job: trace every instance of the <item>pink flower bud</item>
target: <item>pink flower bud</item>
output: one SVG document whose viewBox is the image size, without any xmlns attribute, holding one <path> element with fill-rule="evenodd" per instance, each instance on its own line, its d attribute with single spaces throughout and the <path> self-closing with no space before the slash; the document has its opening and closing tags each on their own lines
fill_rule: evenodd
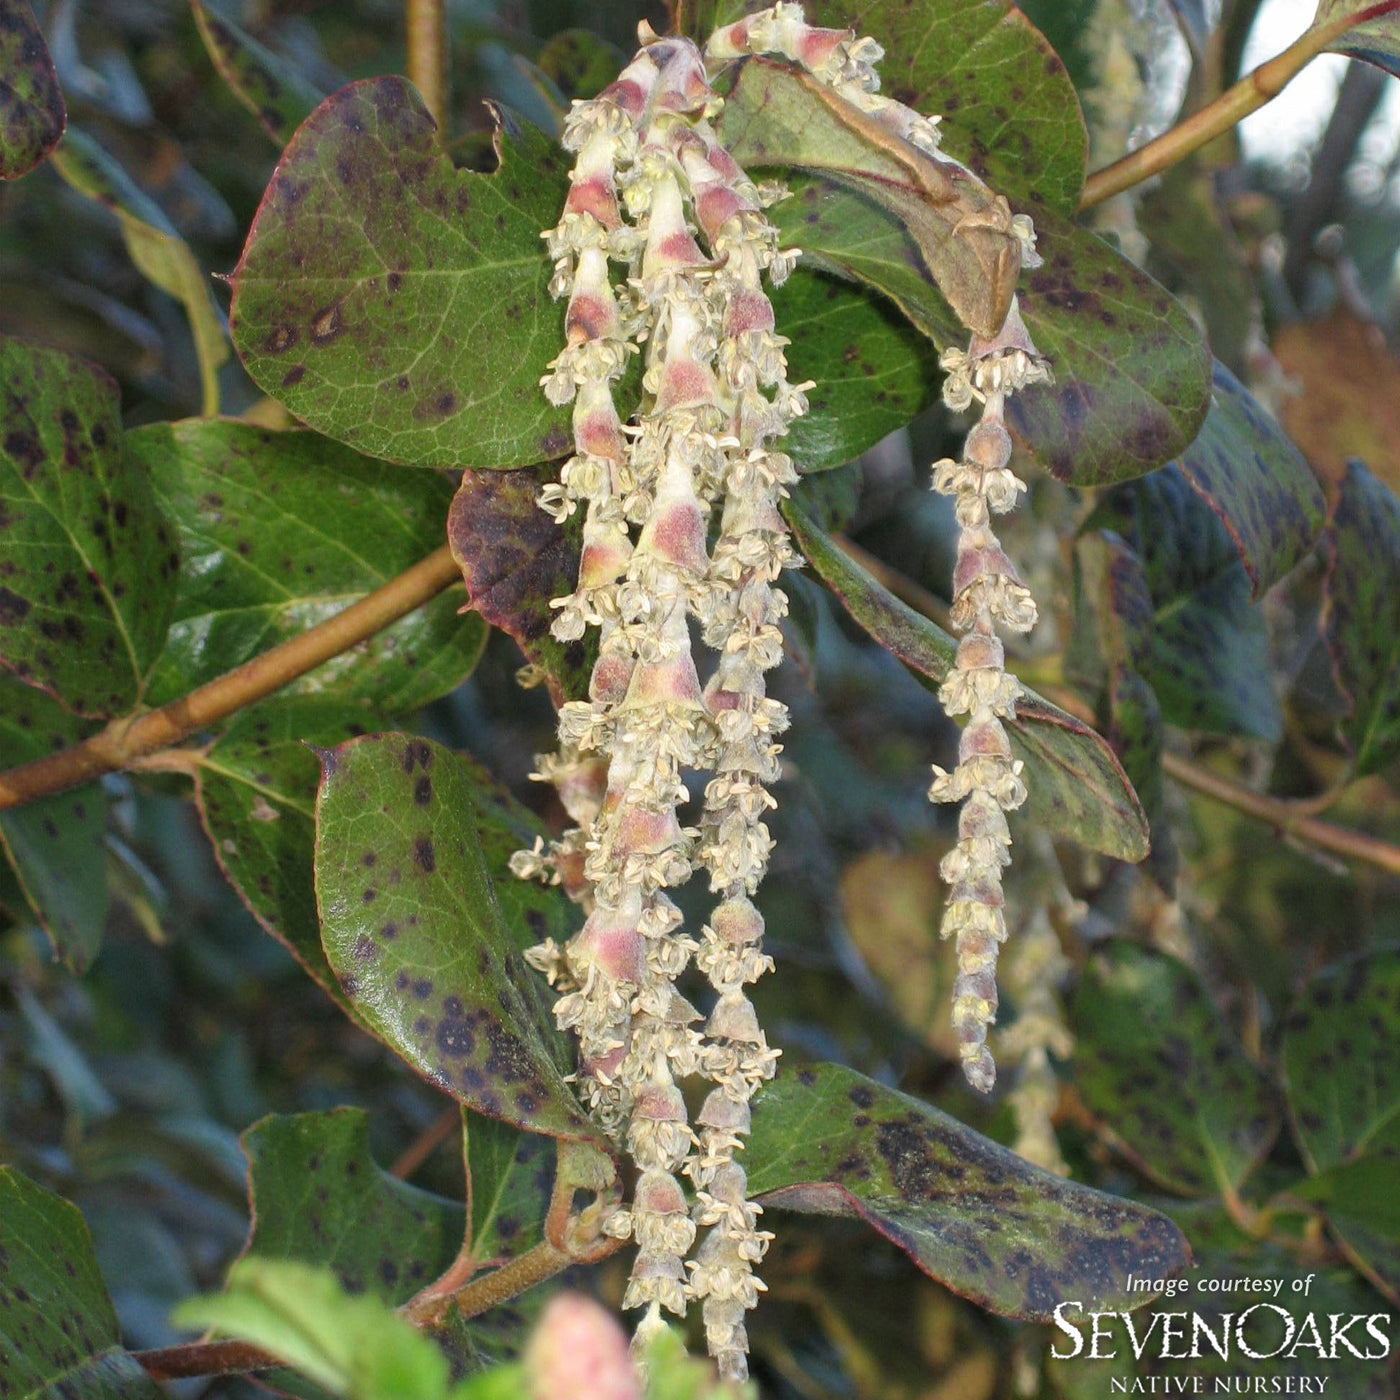
<svg viewBox="0 0 1400 1400">
<path fill-rule="evenodd" d="M 531 1400 L 632 1400 L 642 1400 L 643 1389 L 629 1355 L 627 1338 L 614 1318 L 597 1302 L 580 1294 L 563 1293 L 550 1300 L 526 1346 L 524 1361 Z"/>
</svg>

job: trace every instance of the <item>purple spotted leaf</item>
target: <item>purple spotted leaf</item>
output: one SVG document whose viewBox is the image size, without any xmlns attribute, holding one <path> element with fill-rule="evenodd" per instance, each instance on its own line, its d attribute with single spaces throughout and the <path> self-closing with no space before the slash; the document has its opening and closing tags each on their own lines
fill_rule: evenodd
<svg viewBox="0 0 1400 1400">
<path fill-rule="evenodd" d="M 1331 964 L 1316 974 L 1294 1003 L 1283 1023 L 1281 1063 L 1292 1125 L 1306 1164 L 1314 1173 L 1373 1153 L 1400 1169 L 1400 954 L 1390 948 Z"/>
<path fill-rule="evenodd" d="M 578 514 L 561 526 L 535 503 L 542 484 L 556 477 L 558 469 L 555 465 L 509 473 L 466 470 L 448 515 L 448 540 L 463 574 L 469 605 L 487 622 L 506 632 L 518 643 L 528 660 L 543 670 L 554 704 L 585 697 L 596 643 L 591 640 L 560 644 L 548 630 L 555 615 L 549 600 L 571 594 L 576 587 L 580 555 L 582 522 Z"/>
<path fill-rule="evenodd" d="M 563 310 L 546 293 L 551 268 L 538 232 L 554 223 L 566 192 L 565 159 L 542 134 L 504 115 L 497 143 L 502 167 L 490 176 L 455 169 L 437 147 L 435 129 L 414 90 L 397 78 L 353 84 L 318 107 L 290 144 L 264 198 L 235 277 L 232 329 L 235 345 L 256 382 L 308 424 L 365 452 L 407 464 L 500 469 L 556 457 L 568 447 L 568 413 L 547 404 L 538 382 L 563 342 Z M 795 425 L 786 445 L 810 469 L 846 462 L 923 410 L 934 398 L 935 358 L 923 338 L 896 315 L 811 273 L 793 279 L 774 296 L 795 380 L 816 380 L 809 414 Z"/>
<path fill-rule="evenodd" d="M 541 133 L 503 114 L 496 144 L 501 166 L 489 176 L 454 168 L 415 89 L 393 77 L 357 82 L 331 96 L 309 116 L 286 149 L 269 186 L 234 277 L 231 333 L 253 380 L 308 424 L 371 455 L 420 466 L 519 466 L 557 455 L 567 446 L 567 411 L 549 405 L 537 385 L 545 363 L 562 343 L 562 313 L 546 292 L 550 269 L 539 234 L 555 222 L 567 188 L 565 159 Z"/>
<path fill-rule="evenodd" d="M 163 1393 L 122 1345 L 116 1313 L 101 1274 L 87 1225 L 77 1207 L 33 1182 L 11 1166 L 0 1167 L 0 1395 L 25 1400 L 54 1396 L 70 1400 L 161 1400 Z"/>
<path fill-rule="evenodd" d="M 51 151 L 63 134 L 66 121 L 66 107 L 49 52 L 28 0 L 0 0 L 0 179 L 14 179 L 27 173 Z"/>
<path fill-rule="evenodd" d="M 1239 734 L 1275 742 L 1282 730 L 1282 711 L 1274 688 L 1263 609 L 1251 604 L 1251 584 L 1237 546 L 1210 500 L 1190 483 L 1181 467 L 1172 464 L 1136 481 L 1122 484 L 1102 499 L 1086 523 L 1086 532 L 1110 531 L 1136 560 L 1151 606 L 1143 608 L 1137 595 L 1121 587 L 1106 606 L 1132 609 L 1131 628 L 1136 637 L 1134 665 L 1155 692 L 1167 723 L 1202 732 Z"/>
<path fill-rule="evenodd" d="M 74 971 L 83 971 L 95 956 L 103 937 L 109 902 L 105 840 L 108 799 L 102 785 L 94 783 L 0 811 L 0 843 L 13 868 L 22 893 L 59 955 Z M 76 719 L 48 695 L 0 671 L 0 750 L 7 764 L 31 761 L 78 742 L 97 726 Z"/>
<path fill-rule="evenodd" d="M 1017 718 L 1008 728 L 1014 755 L 1026 764 L 1029 795 L 1025 810 L 1036 822 L 1059 835 L 1119 859 L 1140 861 L 1149 853 L 1148 829 L 1143 810 L 1121 765 L 1104 739 L 1083 723 L 1027 689 L 1017 704 Z M 803 557 L 860 626 L 935 691 L 952 665 L 957 644 L 946 632 L 896 598 L 838 548 L 813 523 L 793 502 L 783 508 Z"/>
<path fill-rule="evenodd" d="M 784 1071 L 754 1099 L 753 1132 L 745 1152 L 750 1191 L 767 1206 L 818 1214 L 857 1215 L 907 1253 L 924 1272 L 986 1309 L 1007 1317 L 1047 1322 L 1060 1302 L 1076 1299 L 1086 1311 L 1131 1310 L 1147 1300 L 1128 1288 L 1129 1277 L 1172 1278 L 1191 1262 L 1190 1248 L 1177 1226 L 1156 1211 L 1049 1174 L 916 1098 L 897 1092 L 841 1065 L 826 1064 Z"/>
<path fill-rule="evenodd" d="M 1054 50 L 1010 0 L 942 0 L 936 5 L 909 5 L 896 0 L 808 0 L 803 9 L 810 24 L 849 29 L 877 38 L 886 55 L 879 67 L 884 93 L 928 115 L 942 115 L 942 145 L 952 155 L 1033 215 L 1044 205 L 1070 215 L 1076 209 L 1084 177 L 1088 141 L 1074 86 Z M 717 26 L 765 6 L 756 0 L 686 0 L 682 21 L 685 32 L 701 41 Z"/>
<path fill-rule="evenodd" d="M 369 1293 L 396 1307 L 404 1303 L 451 1267 L 467 1238 L 468 1216 L 462 1204 L 400 1182 L 380 1167 L 370 1152 L 368 1114 L 355 1107 L 262 1119 L 244 1133 L 252 1227 L 244 1252 L 260 1258 L 295 1261 L 329 1268 L 350 1294 Z M 517 1347 L 526 1329 L 527 1311 L 508 1304 L 470 1322 L 455 1318 L 430 1334 L 458 1371 L 473 1370 Z M 295 1394 L 310 1394 L 289 1372 L 277 1374 L 277 1388 Z M 546 1154 L 541 1160 L 547 1184 L 553 1174 Z M 521 1230 L 526 1230 L 521 1203 Z"/>
<path fill-rule="evenodd" d="M 525 1252 L 543 1238 L 543 1224 L 551 1194 L 555 1167 L 553 1146 L 545 1139 L 495 1119 L 469 1113 L 464 1116 L 465 1154 L 470 1190 L 467 1247 L 477 1267 L 495 1267 Z"/>
<path fill-rule="evenodd" d="M 170 632 L 151 683 L 150 697 L 156 704 L 171 700 L 334 615 L 423 558 L 441 544 L 452 485 L 436 473 L 406 473 L 308 432 L 279 432 L 229 420 L 192 419 L 143 427 L 129 435 L 129 448 L 148 465 L 158 498 L 180 538 L 183 559 Z M 454 588 L 291 683 L 286 692 L 364 704 L 380 715 L 410 712 L 452 691 L 473 671 L 487 632 L 478 617 L 457 615 L 463 596 Z"/>
<path fill-rule="evenodd" d="M 1176 462 L 1177 468 L 1218 517 L 1240 557 L 1256 598 L 1290 572 L 1311 550 L 1321 530 L 1326 507 L 1322 490 L 1303 456 L 1281 428 L 1225 366 L 1215 360 L 1210 410 L 1199 434 Z"/>
<path fill-rule="evenodd" d="M 1103 241 L 1047 208 L 1035 214 L 1043 267 L 1021 272 L 1019 292 L 1022 313 L 1037 346 L 1053 362 L 1054 384 L 1034 387 L 1010 401 L 1011 422 L 1044 466 L 1062 479 L 1081 485 L 1100 485 L 1141 475 L 1188 447 L 1203 423 L 1209 402 L 1211 357 L 1204 340 L 1185 307 Z M 827 177 L 800 173 L 791 181 L 794 197 L 775 206 L 772 215 L 786 240 L 803 248 L 805 265 L 865 284 L 885 296 L 940 349 L 965 344 L 968 331 L 939 288 L 923 254 L 898 217 Z M 733 125 L 752 146 L 763 108 L 755 105 L 753 122 L 741 128 L 738 99 L 755 98 L 742 75 L 733 98 Z M 752 161 L 755 154 L 741 141 L 736 154 Z M 847 300 L 858 301 L 862 293 L 848 288 Z"/>
<path fill-rule="evenodd" d="M 1400 754 L 1400 562 L 1400 500 L 1361 463 L 1353 460 L 1332 490 L 1324 541 L 1327 563 L 1321 624 L 1336 680 L 1348 707 L 1340 730 L 1353 755 L 1357 773 L 1364 774 L 1381 768 Z"/>
<path fill-rule="evenodd" d="M 346 997 L 323 949 L 314 889 L 314 811 L 320 770 L 313 747 L 328 748 L 365 733 L 371 718 L 361 708 L 329 697 L 279 695 L 241 712 L 198 756 L 195 795 L 197 808 L 221 870 L 262 927 L 286 947 L 311 976 L 353 1019 L 361 1022 L 355 1003 Z M 509 877 L 509 855 L 544 831 L 536 819 L 493 782 L 485 770 L 473 767 L 478 799 L 479 833 L 490 874 L 501 886 L 501 904 L 512 927 L 533 931 L 537 925 L 560 940 L 568 936 L 568 911 L 558 892 Z"/>
<path fill-rule="evenodd" d="M 295 1260 L 329 1267 L 348 1291 L 371 1293 L 398 1305 L 439 1276 L 455 1258 L 464 1238 L 466 1217 L 462 1205 L 396 1180 L 376 1164 L 369 1147 L 369 1115 L 359 1108 L 339 1108 L 332 1111 L 262 1118 L 243 1134 L 242 1145 L 248 1160 L 248 1185 L 252 1224 L 245 1251 L 264 1258 Z"/>
<path fill-rule="evenodd" d="M 260 44 L 207 0 L 190 0 L 196 25 L 213 65 L 235 96 L 254 116 L 279 149 L 287 144 L 299 125 L 326 95 L 313 85 L 298 67 Z"/>
<path fill-rule="evenodd" d="M 1331 50 L 1371 63 L 1393 76 L 1400 76 L 1400 5 L 1393 0 L 1319 0 L 1314 22 L 1314 28 L 1341 20 L 1355 21 L 1329 45 Z"/>
<path fill-rule="evenodd" d="M 1199 1198 L 1237 1189 L 1266 1155 L 1277 1134 L 1281 1116 L 1275 1093 L 1257 1065 L 1248 1057 L 1215 1008 L 1200 975 L 1164 953 L 1116 938 L 1095 953 L 1088 963 L 1073 1004 L 1072 1023 L 1079 1042 L 1075 1058 L 1077 1088 L 1087 1110 L 1105 1128 L 1110 1142 L 1149 1179 L 1172 1192 Z"/>
<path fill-rule="evenodd" d="M 166 634 L 179 560 L 172 536 L 157 507 L 145 469 L 124 451 L 116 384 L 107 375 L 73 356 L 14 339 L 0 339 L 0 569 L 0 664 L 27 682 L 48 691 L 78 715 L 108 717 L 125 713 L 145 697 L 149 673 Z"/>
<path fill-rule="evenodd" d="M 326 957 L 363 1021 L 430 1082 L 476 1111 L 543 1135 L 586 1141 L 607 1148 L 563 1079 L 571 1068 L 569 1044 L 553 1025 L 545 984 L 523 961 L 523 950 L 548 932 L 549 920 L 536 910 L 513 922 L 502 911 L 484 838 L 484 805 L 494 801 L 473 764 L 434 742 L 389 733 L 357 739 L 322 753 L 323 776 L 316 806 L 316 890 Z"/>
<path fill-rule="evenodd" d="M 1391 947 L 1323 968 L 1304 989 L 1284 1021 L 1280 1058 L 1292 1129 L 1311 1176 L 1293 1190 L 1322 1207 L 1329 1225 L 1355 1266 L 1393 1300 L 1400 1299 L 1400 1213 L 1392 1189 L 1400 1169 L 1400 954 Z"/>
</svg>

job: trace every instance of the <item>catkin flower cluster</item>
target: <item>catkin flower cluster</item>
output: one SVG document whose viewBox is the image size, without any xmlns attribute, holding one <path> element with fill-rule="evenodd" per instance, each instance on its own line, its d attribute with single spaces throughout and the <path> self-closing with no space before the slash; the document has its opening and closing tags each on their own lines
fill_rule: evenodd
<svg viewBox="0 0 1400 1400">
<path fill-rule="evenodd" d="M 763 280 L 782 282 L 797 255 L 782 249 L 763 209 L 776 192 L 757 188 L 721 146 L 710 120 L 720 108 L 696 46 L 643 32 L 643 49 L 599 98 L 574 105 L 563 138 L 577 160 L 561 221 L 546 234 L 557 296 L 567 296 L 566 343 L 543 384 L 551 402 L 572 403 L 575 453 L 539 501 L 559 519 L 583 510 L 583 549 L 576 591 L 555 601 L 554 635 L 569 641 L 596 627 L 600 645 L 587 699 L 562 706 L 559 753 L 542 760 L 538 776 L 555 784 L 575 826 L 558 841 L 516 856 L 517 874 L 555 879 L 587 910 L 585 925 L 564 949 L 546 942 L 529 955 L 560 992 L 555 1017 L 580 1039 L 580 1087 L 597 1120 L 623 1140 L 639 1171 L 633 1198 L 604 1228 L 638 1245 L 623 1305 L 647 1310 L 640 1333 L 699 1300 L 711 1351 L 726 1377 L 746 1374 L 745 1316 L 763 1287 L 754 1272 L 769 1244 L 735 1155 L 750 1127 L 749 1099 L 777 1062 L 745 989 L 773 965 L 761 948 L 764 922 L 752 901 L 773 847 L 767 825 L 787 708 L 767 695 L 765 676 L 781 659 L 786 596 L 775 586 L 782 569 L 797 562 L 777 505 L 797 475 L 790 459 L 771 445 L 805 409 L 804 385 L 792 385 Z M 698 938 L 689 935 L 668 892 L 703 869 L 718 900 Z M 715 993 L 707 1019 L 675 987 L 692 960 Z M 635 358 L 640 358 L 641 409 L 623 424 L 615 397 Z M 696 826 L 681 825 L 689 772 L 707 774 Z M 692 1125 L 679 1085 L 697 1074 L 713 1084 Z M 703 687 L 691 633 L 715 654 Z"/>
<path fill-rule="evenodd" d="M 596 628 L 599 647 L 587 697 L 561 707 L 558 753 L 540 758 L 537 777 L 556 786 L 573 826 L 559 839 L 516 854 L 516 874 L 558 882 L 587 914 L 582 928 L 563 948 L 548 940 L 528 955 L 557 991 L 556 1020 L 579 1039 L 578 1086 L 596 1120 L 625 1144 L 639 1172 L 632 1199 L 604 1228 L 638 1246 L 623 1306 L 646 1309 L 638 1338 L 698 1301 L 710 1350 L 726 1379 L 747 1375 L 745 1318 L 764 1286 L 755 1271 L 770 1243 L 737 1153 L 751 1128 L 750 1099 L 776 1066 L 746 988 L 772 967 L 754 897 L 767 869 L 786 706 L 767 694 L 766 674 L 780 662 L 786 598 L 776 581 L 797 560 L 777 505 L 797 476 L 791 459 L 773 446 L 805 408 L 807 384 L 792 384 L 765 285 L 784 281 L 798 253 L 783 249 L 764 210 L 784 191 L 752 182 L 718 140 L 713 70 L 747 54 L 772 54 L 796 64 L 920 150 L 937 148 L 937 123 L 879 94 L 874 41 L 806 25 L 800 4 L 783 3 L 718 30 L 705 48 L 641 28 L 641 51 L 596 99 L 574 103 L 562 140 L 576 158 L 561 220 L 544 235 L 555 268 L 550 291 L 566 300 L 565 345 L 542 382 L 551 403 L 572 405 L 574 453 L 538 501 L 559 520 L 583 512 L 583 549 L 575 591 L 555 601 L 554 635 L 568 642 Z M 1027 382 L 1039 359 L 975 348 L 965 378 L 996 424 L 1012 376 Z M 716 902 L 698 937 L 689 935 L 669 893 L 703 869 Z M 989 624 L 1012 607 L 1011 588 L 963 605 L 970 626 L 1001 654 Z M 962 767 L 948 781 L 1002 796 L 996 819 L 1021 788 L 1009 761 L 1003 782 Z M 713 1009 L 704 1017 L 675 985 L 691 964 L 710 983 Z M 697 1075 L 711 1085 L 692 1124 L 679 1085 Z M 986 815 L 966 819 L 980 861 L 997 833 Z M 624 423 L 617 397 L 640 370 L 640 407 Z M 682 825 L 692 772 L 705 781 L 695 825 Z M 989 694 L 972 715 L 981 726 L 1012 703 Z M 983 520 L 999 488 L 979 489 Z M 691 638 L 702 640 L 710 659 L 699 668 Z"/>
<path fill-rule="evenodd" d="M 981 404 L 981 417 L 968 434 L 961 460 L 943 459 L 933 466 L 933 488 L 953 498 L 959 533 L 953 582 L 952 625 L 962 633 L 954 665 L 938 692 L 947 714 L 969 716 L 960 740 L 958 764 L 951 773 L 935 766 L 930 800 L 960 803 L 957 843 L 940 864 L 948 889 L 941 934 L 955 939 L 958 971 L 954 985 L 952 1016 L 965 1075 L 972 1087 L 987 1093 L 995 1082 L 995 1063 L 985 1040 L 998 1006 L 996 967 L 999 948 L 1006 936 L 1002 871 L 1009 864 L 1011 838 L 1005 814 L 1023 804 L 1027 794 L 1020 761 L 1013 759 L 1004 721 L 1014 719 L 1020 683 L 1005 671 L 1004 649 L 996 628 L 1026 633 L 1036 622 L 1037 607 L 990 526 L 991 515 L 1011 511 L 1026 485 L 1009 468 L 1013 445 L 1003 419 L 1006 395 L 1050 377 L 1047 363 L 1035 350 L 1014 298 L 1000 333 L 989 341 L 974 335 L 969 350 L 951 349 L 942 355 L 944 402 L 957 413 Z"/>
</svg>

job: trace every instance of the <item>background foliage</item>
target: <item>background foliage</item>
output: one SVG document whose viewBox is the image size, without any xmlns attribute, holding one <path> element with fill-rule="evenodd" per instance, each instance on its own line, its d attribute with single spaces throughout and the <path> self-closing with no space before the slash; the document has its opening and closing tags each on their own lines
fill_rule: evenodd
<svg viewBox="0 0 1400 1400">
<path fill-rule="evenodd" d="M 173 1345 L 213 1321 L 272 1346 L 314 1298 L 330 1331 L 285 1357 L 333 1393 L 485 1394 L 503 1385 L 547 1289 L 434 1330 L 435 1351 L 385 1317 L 458 1258 L 498 1267 L 538 1244 L 557 1162 L 595 1182 L 604 1169 L 522 947 L 573 928 L 563 896 L 510 880 L 505 860 L 561 816 L 528 773 L 588 658 L 541 635 L 571 548 L 530 501 L 566 432 L 535 386 L 560 337 L 538 234 L 561 202 L 566 166 L 550 144 L 564 103 L 609 81 L 651 5 L 471 0 L 451 6 L 453 100 L 445 152 L 404 69 L 399 4 L 41 5 L 50 63 L 34 46 L 27 5 L 0 0 L 0 69 L 19 72 L 0 119 L 0 753 L 7 768 L 74 743 L 141 705 L 160 706 L 347 607 L 448 540 L 467 578 L 393 626 L 158 760 L 0 814 L 0 1391 L 37 1395 L 64 1373 L 87 1395 L 155 1393 L 130 1352 Z M 1074 1043 L 1054 1059 L 1063 1181 L 1000 1150 L 1018 1136 L 1007 1100 L 975 1101 L 956 1074 L 936 870 L 953 828 L 924 798 L 929 762 L 947 761 L 957 736 L 929 695 L 951 663 L 944 603 L 954 528 L 925 471 L 958 437 L 937 399 L 936 350 L 959 343 L 971 252 L 878 150 L 824 131 L 780 72 L 751 64 L 734 79 L 723 133 L 747 165 L 791 180 L 779 218 L 806 256 L 776 303 L 796 378 L 818 381 L 792 451 L 808 474 L 788 510 L 801 553 L 781 695 L 794 711 L 765 914 L 780 970 L 755 996 L 786 1073 L 756 1104 L 751 1173 L 779 1232 L 752 1338 L 765 1396 L 1072 1397 L 1102 1393 L 1107 1370 L 1048 1359 L 1056 1298 L 1132 1303 L 1097 1260 L 1215 1277 L 1319 1276 L 1316 1311 L 1379 1312 L 1400 1302 L 1400 1167 L 1398 876 L 1319 848 L 1305 822 L 1400 842 L 1400 521 L 1393 270 L 1399 230 L 1393 126 L 1368 125 L 1382 91 L 1353 67 L 1310 164 L 1256 165 L 1224 138 L 1125 201 L 1076 217 L 1084 175 L 1233 82 L 1260 5 L 1030 1 L 952 0 L 921 6 L 812 0 L 811 17 L 877 34 L 893 94 L 943 114 L 946 146 L 1034 216 L 1046 264 L 1022 280 L 1023 307 L 1057 385 L 1017 406 L 1021 461 L 1035 488 L 1008 535 L 1045 618 L 1013 666 L 1032 690 L 1013 735 L 1033 796 L 1018 825 L 1013 925 L 1046 910 L 1062 971 L 1006 960 L 1002 1022 L 1010 1032 L 1046 979 Z M 1382 1366 L 1325 1367 L 1348 1397 L 1393 1393 Z M 624 1275 L 615 1259 L 568 1279 L 616 1304 Z M 1393 33 L 1368 28 L 1350 49 L 1394 66 Z M 693 33 L 744 8 L 727 0 L 684 7 Z M 251 1395 L 249 1380 L 182 1381 L 191 1394 Z M 679 1396 L 704 1384 L 675 1358 L 657 1371 Z M 520 648 L 549 674 L 546 688 L 519 691 Z M 1309 1374 L 1307 1355 L 1257 1372 Z"/>
</svg>

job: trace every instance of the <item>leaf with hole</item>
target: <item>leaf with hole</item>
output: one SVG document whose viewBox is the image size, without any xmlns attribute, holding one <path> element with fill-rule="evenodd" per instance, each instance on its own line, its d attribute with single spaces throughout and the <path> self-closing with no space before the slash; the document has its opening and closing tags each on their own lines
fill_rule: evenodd
<svg viewBox="0 0 1400 1400">
<path fill-rule="evenodd" d="M 512 927 L 501 911 L 483 841 L 484 802 L 491 802 L 473 765 L 429 740 L 390 734 L 358 739 L 322 753 L 323 776 L 316 809 L 316 889 L 326 956 L 362 1020 L 426 1079 L 467 1106 L 533 1132 L 605 1145 L 563 1079 L 571 1068 L 567 1042 L 554 1027 L 544 983 L 524 963 L 523 950 L 545 933 L 549 921 L 536 911 L 526 927 Z"/>
<path fill-rule="evenodd" d="M 503 114 L 496 142 L 501 167 L 489 176 L 454 168 L 416 91 L 401 78 L 376 78 L 353 84 L 322 102 L 293 137 L 272 179 L 234 276 L 233 341 L 254 381 L 308 424 L 369 454 L 419 466 L 513 467 L 556 456 L 568 445 L 568 413 L 548 404 L 537 384 L 545 364 L 562 345 L 562 313 L 546 292 L 550 268 L 539 233 L 554 223 L 566 193 L 565 161 L 542 134 Z"/>
<path fill-rule="evenodd" d="M 0 179 L 14 179 L 27 173 L 51 151 L 63 134 L 66 121 L 66 107 L 49 52 L 28 0 L 0 0 Z"/>
<path fill-rule="evenodd" d="M 1337 683 L 1348 707 L 1340 730 L 1354 757 L 1356 773 L 1363 774 L 1382 768 L 1400 752 L 1400 585 L 1400 501 L 1359 462 L 1352 461 L 1340 481 L 1333 485 L 1324 540 L 1327 562 L 1320 624 Z"/>
<path fill-rule="evenodd" d="M 222 316 L 213 299 L 209 282 L 191 251 L 159 206 L 144 193 L 112 156 L 91 137 L 76 128 L 70 128 L 53 156 L 53 166 L 75 190 L 107 208 L 117 220 L 134 265 L 151 283 L 180 302 L 185 310 L 200 370 L 203 412 L 207 415 L 219 412 L 218 368 L 230 357 Z"/>
<path fill-rule="evenodd" d="M 1281 1116 L 1271 1086 L 1223 1022 L 1198 975 L 1168 955 L 1115 938 L 1091 957 L 1074 1000 L 1071 1022 L 1079 1043 L 1076 1055 L 1077 1087 L 1087 1109 L 1110 1133 L 1112 1141 L 1147 1178 L 1183 1196 L 1206 1196 L 1238 1189 L 1265 1156 L 1277 1133 Z"/>
<path fill-rule="evenodd" d="M 105 717 L 124 714 L 144 697 L 148 675 L 165 636 L 180 558 L 154 498 L 146 471 L 124 451 L 116 384 L 100 370 L 64 353 L 13 339 L 0 339 L 0 536 L 5 542 L 0 568 L 0 662 L 20 678 L 51 693 L 77 714 Z"/>
<path fill-rule="evenodd" d="M 1180 1272 L 1192 1259 L 1185 1238 L 1167 1218 L 1137 1203 L 1113 1197 L 1043 1171 L 929 1105 L 841 1066 L 831 1064 L 785 1070 L 753 1100 L 753 1133 L 745 1152 L 750 1191 L 770 1207 L 820 1214 L 856 1215 L 909 1254 L 923 1271 L 979 1305 L 1005 1316 L 1047 1322 L 1061 1301 L 1076 1300 L 1088 1311 L 1132 1310 L 1146 1300 L 1129 1288 L 1129 1275 L 1165 1280 Z"/>
<path fill-rule="evenodd" d="M 1147 821 L 1121 765 L 1103 738 L 1078 720 L 1027 689 L 1017 703 L 1017 718 L 1007 726 L 1014 756 L 1026 764 L 1029 795 L 1025 810 L 1035 821 L 1058 834 L 1119 859 L 1141 861 L 1149 852 Z M 788 502 L 783 510 L 803 557 L 861 627 L 935 691 L 953 664 L 957 643 L 936 625 L 893 596 L 829 540 L 794 503 Z"/>
<path fill-rule="evenodd" d="M 34 1183 L 10 1166 L 0 1167 L 0 1394 L 26 1400 L 60 1396 L 68 1400 L 160 1400 L 162 1393 L 122 1345 L 116 1315 L 100 1273 L 87 1227 L 77 1207 Z"/>
<path fill-rule="evenodd" d="M 183 559 L 170 634 L 152 681 L 151 700 L 167 702 L 344 610 L 440 546 L 452 487 L 435 473 L 404 473 L 308 432 L 279 432 L 227 420 L 193 419 L 141 428 L 130 435 L 131 450 L 148 464 L 158 497 L 180 536 Z M 286 691 L 372 705 L 380 714 L 412 711 L 455 689 L 474 669 L 487 634 L 479 618 L 456 615 L 462 596 L 455 588 L 293 682 Z"/>
</svg>

